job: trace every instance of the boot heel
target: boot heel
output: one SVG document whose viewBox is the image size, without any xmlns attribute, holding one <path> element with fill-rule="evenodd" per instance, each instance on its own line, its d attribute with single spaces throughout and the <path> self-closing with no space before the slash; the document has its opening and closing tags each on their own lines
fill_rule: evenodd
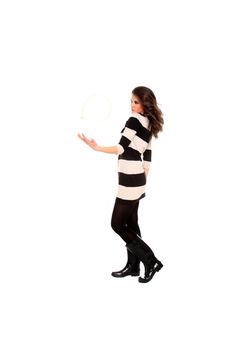
<svg viewBox="0 0 233 350">
<path fill-rule="evenodd" d="M 156 272 L 160 271 L 162 269 L 163 265 L 162 263 L 159 263 L 157 267 L 155 268 Z"/>
<path fill-rule="evenodd" d="M 141 283 L 146 283 L 150 281 L 154 276 L 156 272 L 158 272 L 162 269 L 163 265 L 160 261 L 159 263 L 157 263 L 158 265 L 154 267 L 152 271 L 151 271 L 149 276 L 145 277 L 146 278 L 139 277 L 138 281 Z"/>
</svg>

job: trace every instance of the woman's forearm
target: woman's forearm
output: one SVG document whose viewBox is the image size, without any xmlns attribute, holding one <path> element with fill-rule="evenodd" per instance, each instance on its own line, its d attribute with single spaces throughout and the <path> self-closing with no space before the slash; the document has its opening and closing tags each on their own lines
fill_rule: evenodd
<svg viewBox="0 0 233 350">
<path fill-rule="evenodd" d="M 96 146 L 95 150 L 101 152 L 112 154 L 116 154 L 118 153 L 118 149 L 117 146 Z"/>
</svg>

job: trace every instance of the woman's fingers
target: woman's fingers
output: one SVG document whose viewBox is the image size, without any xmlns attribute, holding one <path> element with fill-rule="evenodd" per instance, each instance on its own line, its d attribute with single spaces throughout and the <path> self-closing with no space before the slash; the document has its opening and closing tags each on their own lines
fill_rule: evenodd
<svg viewBox="0 0 233 350">
<path fill-rule="evenodd" d="M 84 142 L 91 147 L 95 147 L 96 145 L 96 143 L 94 139 L 89 140 L 83 133 L 81 134 L 77 133 L 79 134 L 77 136 Z"/>
<path fill-rule="evenodd" d="M 82 132 L 82 134 L 78 133 L 78 135 L 77 135 L 80 139 L 84 141 L 87 140 L 88 140 Z"/>
<path fill-rule="evenodd" d="M 83 134 L 78 133 L 77 135 L 82 141 L 83 139 Z"/>
</svg>

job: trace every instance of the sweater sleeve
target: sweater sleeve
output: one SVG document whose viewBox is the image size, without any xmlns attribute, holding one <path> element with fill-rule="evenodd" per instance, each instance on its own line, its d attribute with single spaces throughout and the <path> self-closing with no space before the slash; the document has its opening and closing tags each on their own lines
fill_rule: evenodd
<svg viewBox="0 0 233 350">
<path fill-rule="evenodd" d="M 127 121 L 122 131 L 122 135 L 120 140 L 117 146 L 118 152 L 117 154 L 122 154 L 129 145 L 135 136 L 137 132 L 141 126 L 141 124 L 138 119 L 134 117 L 130 117 Z"/>
<path fill-rule="evenodd" d="M 149 169 L 152 157 L 152 150 L 151 146 L 152 142 L 152 137 L 151 140 L 150 140 L 146 149 L 143 154 L 143 168 L 145 169 Z"/>
</svg>

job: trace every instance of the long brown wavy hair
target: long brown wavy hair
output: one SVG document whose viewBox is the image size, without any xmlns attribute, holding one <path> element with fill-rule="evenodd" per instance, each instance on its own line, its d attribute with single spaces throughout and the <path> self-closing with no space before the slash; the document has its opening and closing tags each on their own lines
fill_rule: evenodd
<svg viewBox="0 0 233 350">
<path fill-rule="evenodd" d="M 136 96 L 139 99 L 143 109 L 143 115 L 149 118 L 149 125 L 152 136 L 156 137 L 157 138 L 158 137 L 158 133 L 162 131 L 164 122 L 163 116 L 162 112 L 158 106 L 156 98 L 152 90 L 146 87 L 142 86 L 137 86 L 139 87 L 134 88 L 132 92 L 132 94 Z"/>
</svg>

